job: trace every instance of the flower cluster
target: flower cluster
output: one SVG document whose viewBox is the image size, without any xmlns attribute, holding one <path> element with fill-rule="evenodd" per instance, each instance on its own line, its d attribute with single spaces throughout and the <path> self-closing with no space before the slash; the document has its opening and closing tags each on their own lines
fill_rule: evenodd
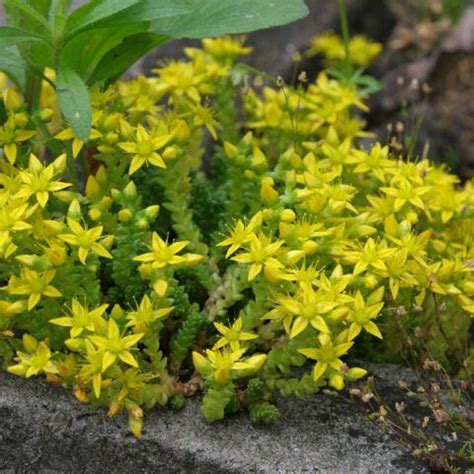
<svg viewBox="0 0 474 474">
<path fill-rule="evenodd" d="M 244 406 L 259 423 L 276 419 L 279 413 L 271 401 L 275 394 L 305 396 L 328 384 L 338 390 L 367 373 L 363 368 L 348 366 L 343 357 L 362 347 L 361 340 L 381 340 L 383 353 L 398 334 L 395 323 L 402 307 L 412 321 L 432 321 L 433 311 L 448 306 L 463 327 L 454 340 L 462 348 L 470 317 L 474 313 L 473 230 L 474 187 L 471 182 L 461 186 L 457 178 L 428 160 L 407 161 L 392 155 L 388 147 L 378 143 L 366 150 L 358 145 L 358 139 L 367 135 L 355 110 L 367 110 L 357 85 L 339 82 L 323 72 L 307 87 L 251 85 L 235 61 L 250 51 L 239 37 L 204 40 L 202 48 L 186 48 L 187 59 L 161 63 L 151 78 L 142 76 L 91 92 L 93 127 L 87 144 L 74 135 L 73 129 L 61 126 L 55 91 L 45 82 L 39 112 L 29 113 L 19 92 L 0 80 L 3 107 L 0 111 L 0 359 L 9 372 L 26 377 L 42 374 L 51 382 L 70 386 L 78 399 L 106 407 L 110 416 L 127 409 L 132 431 L 139 436 L 144 409 L 204 389 L 203 414 L 211 422 Z M 215 140 L 213 148 L 205 143 L 206 134 Z M 309 368 L 295 376 L 293 368 Z"/>
<path fill-rule="evenodd" d="M 333 66 L 342 63 L 345 59 L 345 47 L 341 38 L 332 32 L 328 31 L 317 36 L 312 39 L 310 48 L 307 52 L 307 56 L 314 56 L 319 55 L 323 56 L 327 64 Z M 351 61 L 355 66 L 364 68 L 370 65 L 382 52 L 382 44 L 370 40 L 364 35 L 355 35 L 350 38 L 349 45 L 349 52 Z"/>
</svg>

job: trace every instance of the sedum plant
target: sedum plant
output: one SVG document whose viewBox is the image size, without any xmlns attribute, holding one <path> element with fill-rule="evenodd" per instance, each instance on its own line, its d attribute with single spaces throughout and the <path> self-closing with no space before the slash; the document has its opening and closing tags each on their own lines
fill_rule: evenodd
<svg viewBox="0 0 474 474">
<path fill-rule="evenodd" d="M 349 365 L 347 356 L 370 340 L 392 340 L 398 333 L 392 324 L 402 307 L 412 320 L 444 318 L 442 324 L 463 327 L 452 336 L 453 344 L 465 345 L 474 302 L 472 213 L 474 198 L 472 182 L 461 186 L 457 178 L 427 160 L 403 161 L 378 142 L 367 150 L 358 145 L 358 138 L 368 136 L 358 111 L 366 109 L 364 92 L 353 83 L 335 79 L 322 72 L 312 84 L 251 86 L 244 68 L 235 62 L 250 51 L 241 38 L 204 39 L 201 48 L 186 48 L 186 59 L 164 61 L 148 76 L 90 89 L 91 129 L 87 140 L 60 116 L 59 75 L 46 69 L 38 109 L 31 111 L 22 91 L 2 78 L 0 190 L 0 353 L 5 369 L 24 378 L 42 374 L 50 382 L 72 388 L 77 399 L 107 408 L 110 417 L 127 410 L 132 432 L 139 437 L 145 410 L 158 405 L 181 409 L 186 398 L 202 390 L 202 415 L 211 422 L 244 408 L 256 424 L 278 420 L 277 395 L 304 397 L 328 385 L 336 391 L 367 374 L 363 368 Z M 469 354 L 463 354 L 462 370 L 469 371 Z M 441 305 L 454 309 L 439 316 Z"/>
</svg>

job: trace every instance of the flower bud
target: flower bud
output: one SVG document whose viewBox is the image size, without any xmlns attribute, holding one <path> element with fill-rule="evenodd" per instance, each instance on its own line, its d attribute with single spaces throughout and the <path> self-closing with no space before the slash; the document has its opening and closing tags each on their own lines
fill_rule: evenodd
<svg viewBox="0 0 474 474">
<path fill-rule="evenodd" d="M 367 370 L 360 368 L 355 367 L 355 368 L 348 369 L 350 370 L 345 374 L 346 379 L 351 382 L 354 381 L 358 380 L 366 375 L 367 375 Z"/>
<path fill-rule="evenodd" d="M 136 227 L 141 230 L 147 230 L 149 226 L 149 222 L 145 219 L 143 218 L 141 218 L 136 221 Z"/>
<path fill-rule="evenodd" d="M 113 132 L 108 132 L 105 136 L 104 138 L 107 144 L 112 145 L 116 144 L 119 140 L 119 137 L 117 133 Z"/>
<path fill-rule="evenodd" d="M 329 380 L 329 385 L 336 389 L 337 390 L 342 390 L 344 387 L 344 379 L 342 375 L 340 374 L 335 374 L 331 376 Z"/>
<path fill-rule="evenodd" d="M 225 153 L 228 158 L 235 158 L 238 156 L 239 152 L 238 148 L 234 145 L 229 142 L 225 141 L 224 144 L 224 149 Z"/>
<path fill-rule="evenodd" d="M 159 212 L 160 206 L 158 205 L 153 205 L 146 208 L 145 211 L 146 216 L 150 219 L 155 219 L 157 216 Z"/>
<path fill-rule="evenodd" d="M 89 216 L 92 221 L 96 221 L 100 220 L 102 216 L 102 212 L 98 208 L 94 207 L 89 210 Z"/>
<path fill-rule="evenodd" d="M 174 131 L 174 135 L 179 142 L 184 142 L 189 138 L 190 132 L 188 125 L 184 120 L 178 120 Z"/>
<path fill-rule="evenodd" d="M 17 126 L 21 128 L 27 127 L 26 126 L 29 120 L 28 116 L 24 113 L 18 113 L 14 115 L 14 121 Z"/>
<path fill-rule="evenodd" d="M 195 351 L 193 351 L 192 356 L 194 366 L 198 373 L 204 376 L 208 376 L 212 371 L 212 367 L 209 361 L 201 354 Z"/>
<path fill-rule="evenodd" d="M 104 121 L 104 125 L 106 129 L 110 131 L 119 129 L 120 123 L 120 118 L 121 118 L 119 113 L 114 113 L 107 116 Z"/>
<path fill-rule="evenodd" d="M 315 253 L 318 249 L 319 248 L 319 244 L 316 242 L 312 240 L 307 240 L 309 241 L 304 242 L 302 246 L 303 250 L 304 251 L 306 255 L 311 255 Z"/>
<path fill-rule="evenodd" d="M 127 185 L 124 190 L 124 194 L 128 197 L 135 197 L 137 194 L 137 189 L 135 183 L 132 181 L 130 181 Z"/>
<path fill-rule="evenodd" d="M 285 209 L 281 211 L 280 216 L 280 220 L 287 223 L 291 223 L 295 221 L 296 219 L 296 214 L 293 210 L 289 209 Z"/>
<path fill-rule="evenodd" d="M 10 88 L 3 91 L 3 98 L 6 109 L 11 112 L 15 112 L 19 110 L 23 107 L 24 101 L 23 97 L 19 93 L 13 89 Z"/>
<path fill-rule="evenodd" d="M 274 215 L 274 211 L 271 209 L 265 208 L 267 209 L 262 210 L 262 218 L 264 221 L 268 221 L 272 219 Z"/>
<path fill-rule="evenodd" d="M 378 285 L 378 279 L 375 275 L 371 274 L 367 274 L 364 279 L 363 281 L 365 288 L 372 290 L 373 289 Z"/>
<path fill-rule="evenodd" d="M 38 341 L 32 336 L 28 334 L 24 334 L 22 338 L 22 342 L 24 347 L 27 352 L 31 353 L 35 351 L 37 349 L 38 345 Z"/>
<path fill-rule="evenodd" d="M 162 155 L 165 160 L 171 160 L 176 158 L 178 154 L 177 149 L 175 146 L 167 146 Z"/>
<path fill-rule="evenodd" d="M 39 114 L 40 120 L 43 122 L 50 122 L 54 117 L 54 110 L 50 108 L 44 108 L 46 109 L 42 109 Z"/>
<path fill-rule="evenodd" d="M 127 208 L 119 211 L 118 216 L 119 221 L 122 222 L 128 222 L 132 217 L 132 211 L 131 213 L 130 209 Z"/>
<path fill-rule="evenodd" d="M 268 204 L 272 204 L 278 201 L 279 195 L 277 191 L 273 188 L 271 184 L 267 181 L 262 180 L 262 182 L 260 192 L 260 196 L 263 201 Z"/>
<path fill-rule="evenodd" d="M 251 170 L 247 169 L 244 172 L 244 176 L 248 179 L 253 179 L 257 176 L 255 172 Z"/>
</svg>

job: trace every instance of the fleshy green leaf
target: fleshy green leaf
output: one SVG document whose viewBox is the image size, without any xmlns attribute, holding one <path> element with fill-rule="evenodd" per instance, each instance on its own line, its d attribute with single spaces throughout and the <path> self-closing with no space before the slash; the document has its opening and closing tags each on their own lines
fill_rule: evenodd
<svg viewBox="0 0 474 474">
<path fill-rule="evenodd" d="M 97 23 L 119 13 L 140 2 L 140 0 L 93 0 L 74 11 L 68 18 L 65 27 L 66 36 L 65 37 L 66 41 L 79 33 L 79 32 L 94 28 Z"/>
<path fill-rule="evenodd" d="M 130 67 L 147 52 L 156 46 L 166 41 L 168 37 L 151 33 L 142 33 L 127 38 L 120 44 L 105 55 L 102 59 L 89 79 L 87 84 L 91 85 L 104 82 L 109 83 L 117 79 Z"/>
<path fill-rule="evenodd" d="M 57 80 L 56 87 L 58 95 L 60 107 L 64 118 L 73 129 L 77 137 L 86 143 L 89 137 L 92 119 L 91 114 L 91 106 L 89 92 L 85 83 L 75 71 L 67 67 L 60 67 L 57 72 Z"/>
<path fill-rule="evenodd" d="M 217 36 L 225 34 L 243 33 L 270 27 L 286 24 L 304 17 L 309 12 L 303 0 L 176 0 L 176 4 L 188 8 L 191 12 L 172 18 L 155 20 L 152 24 L 151 31 L 177 38 L 197 38 Z"/>
</svg>

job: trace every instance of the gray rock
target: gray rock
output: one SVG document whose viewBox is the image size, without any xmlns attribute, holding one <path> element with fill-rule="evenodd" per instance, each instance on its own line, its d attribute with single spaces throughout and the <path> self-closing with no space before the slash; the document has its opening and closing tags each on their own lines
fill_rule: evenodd
<svg viewBox="0 0 474 474">
<path fill-rule="evenodd" d="M 429 472 L 424 463 L 410 456 L 384 434 L 377 425 L 371 423 L 348 401 L 321 393 L 305 401 L 291 400 L 281 402 L 282 419 L 272 427 L 256 428 L 243 413 L 211 425 L 205 423 L 199 413 L 199 400 L 190 400 L 185 409 L 178 413 L 157 409 L 147 414 L 142 438 L 138 441 L 129 432 L 125 417 L 108 418 L 104 411 L 79 403 L 67 390 L 51 386 L 39 379 L 25 380 L 0 372 L 0 472 L 59 472 L 82 473 L 189 472 L 198 473 L 211 472 L 236 473 L 247 472 L 387 473 Z M 380 375 L 394 384 L 401 374 L 385 366 Z"/>
</svg>

